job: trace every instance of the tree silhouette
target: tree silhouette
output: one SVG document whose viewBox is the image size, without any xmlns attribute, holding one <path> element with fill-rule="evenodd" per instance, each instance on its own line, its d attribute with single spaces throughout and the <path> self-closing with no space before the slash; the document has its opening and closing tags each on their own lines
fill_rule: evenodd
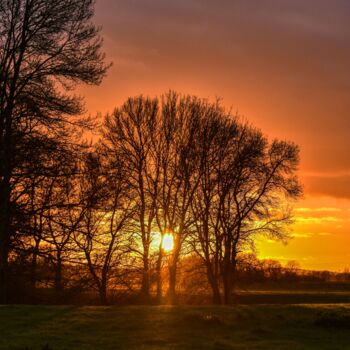
<svg viewBox="0 0 350 350">
<path fill-rule="evenodd" d="M 177 269 L 181 256 L 190 253 L 192 248 L 201 258 L 206 266 L 208 281 L 213 291 L 214 301 L 229 303 L 234 286 L 237 254 L 253 242 L 257 233 L 280 239 L 285 237 L 284 227 L 290 222 L 290 212 L 282 210 L 282 204 L 300 195 L 301 189 L 295 174 L 298 163 L 298 148 L 292 143 L 277 141 L 270 143 L 262 133 L 240 120 L 227 114 L 218 101 L 213 103 L 190 96 L 183 96 L 170 91 L 159 100 L 141 97 L 130 99 L 111 116 L 107 116 L 104 132 L 104 141 L 112 159 L 123 159 L 123 165 L 135 207 L 135 234 L 141 243 L 142 249 L 131 249 L 143 259 L 141 293 L 148 298 L 150 287 L 150 248 L 154 231 L 159 231 L 160 241 L 156 262 L 157 299 L 161 301 L 163 259 L 162 240 L 165 233 L 170 232 L 174 239 L 174 249 L 167 254 L 168 274 L 168 302 L 176 302 Z M 221 294 L 221 288 L 224 292 L 223 300 Z"/>
<path fill-rule="evenodd" d="M 66 94 L 62 91 L 72 89 L 77 83 L 98 84 L 105 74 L 107 67 L 103 62 L 104 57 L 101 51 L 101 40 L 98 35 L 98 28 L 92 24 L 91 19 L 93 15 L 93 0 L 0 0 L 0 169 L 0 302 L 6 302 L 8 285 L 8 259 L 14 234 L 15 210 L 17 206 L 17 193 L 21 188 L 20 182 L 26 180 L 30 175 L 32 167 L 39 168 L 41 163 L 33 164 L 33 160 L 46 146 L 48 140 L 54 139 L 68 143 L 69 125 L 85 125 L 87 121 L 71 118 L 82 111 L 82 104 L 79 98 Z"/>
</svg>

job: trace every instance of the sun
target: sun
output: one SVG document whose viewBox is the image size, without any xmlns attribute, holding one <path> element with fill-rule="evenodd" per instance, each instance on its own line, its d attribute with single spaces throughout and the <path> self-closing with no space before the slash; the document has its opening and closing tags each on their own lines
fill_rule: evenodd
<svg viewBox="0 0 350 350">
<path fill-rule="evenodd" d="M 173 250 L 174 246 L 174 239 L 173 234 L 169 233 L 165 233 L 163 237 L 162 248 L 165 252 L 169 252 Z"/>
</svg>

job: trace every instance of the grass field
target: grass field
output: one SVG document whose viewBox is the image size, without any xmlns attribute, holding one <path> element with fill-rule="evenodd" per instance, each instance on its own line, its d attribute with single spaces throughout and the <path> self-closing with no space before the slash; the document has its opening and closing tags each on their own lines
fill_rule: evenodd
<svg viewBox="0 0 350 350">
<path fill-rule="evenodd" d="M 296 350 L 307 349 L 350 349 L 350 304 L 342 305 L 254 305 L 222 307 L 198 307 L 188 306 L 174 307 L 168 306 L 150 307 L 142 306 L 108 307 L 42 306 L 0 306 L 0 349 L 25 350 L 48 350 L 97 349 L 101 350 L 130 349 L 273 349 L 281 350 L 286 349 Z"/>
</svg>

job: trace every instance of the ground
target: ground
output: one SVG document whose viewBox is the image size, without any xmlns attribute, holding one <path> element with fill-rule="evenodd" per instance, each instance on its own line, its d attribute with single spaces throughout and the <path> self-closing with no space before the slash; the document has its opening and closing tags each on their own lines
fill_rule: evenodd
<svg viewBox="0 0 350 350">
<path fill-rule="evenodd" d="M 225 307 L 163 306 L 88 307 L 68 306 L 0 306 L 0 349 L 15 350 L 50 350 L 97 349 L 101 350 L 130 349 L 263 349 L 273 350 L 333 349 L 350 350 L 350 304 L 330 305 L 246 305 Z"/>
</svg>

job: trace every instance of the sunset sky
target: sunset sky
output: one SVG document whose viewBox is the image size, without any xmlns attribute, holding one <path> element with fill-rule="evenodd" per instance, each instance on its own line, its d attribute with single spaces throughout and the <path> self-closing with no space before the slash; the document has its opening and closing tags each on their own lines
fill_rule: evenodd
<svg viewBox="0 0 350 350">
<path fill-rule="evenodd" d="M 86 110 L 91 114 L 110 112 L 128 97 L 140 94 L 155 96 L 171 89 L 212 99 L 221 97 L 225 106 L 242 115 L 272 138 L 276 137 L 295 141 L 301 148 L 300 176 L 304 186 L 304 199 L 296 204 L 293 238 L 286 246 L 275 242 L 258 243 L 259 256 L 279 259 L 283 262 L 290 260 L 298 260 L 303 268 L 341 270 L 350 266 L 350 22 L 350 0 L 344 0 L 159 0 L 97 0 L 95 22 L 103 27 L 104 47 L 108 60 L 114 63 L 101 87 L 82 88 L 78 91 L 86 97 Z"/>
</svg>

